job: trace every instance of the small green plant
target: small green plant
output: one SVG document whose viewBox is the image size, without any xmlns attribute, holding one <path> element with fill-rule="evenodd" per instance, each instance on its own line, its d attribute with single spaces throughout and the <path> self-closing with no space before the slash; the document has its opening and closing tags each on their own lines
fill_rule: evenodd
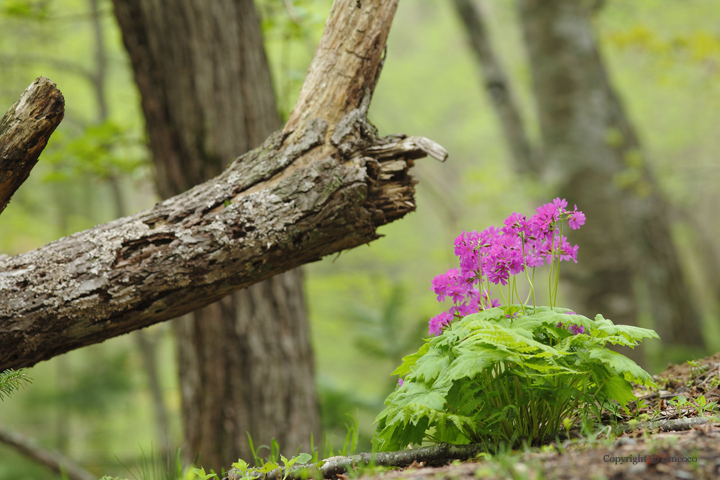
<svg viewBox="0 0 720 480">
<path fill-rule="evenodd" d="M 682 395 L 680 395 L 668 400 L 668 403 L 672 405 L 677 411 L 678 416 L 682 416 L 682 409 L 687 406 L 690 405 L 687 398 Z"/>
<path fill-rule="evenodd" d="M 690 383 L 694 380 L 705 371 L 709 368 L 705 365 L 701 365 L 697 360 L 688 360 L 687 362 L 690 367 L 690 378 L 691 382 Z"/>
<path fill-rule="evenodd" d="M 708 413 L 712 413 L 717 407 L 717 402 L 708 402 L 705 396 L 703 394 L 695 400 L 696 404 L 692 405 L 696 410 L 699 416 L 704 416 Z"/>
<path fill-rule="evenodd" d="M 207 480 L 211 478 L 218 478 L 217 474 L 213 472 L 209 473 L 206 474 L 204 468 L 193 468 L 192 470 L 195 475 L 197 480 Z"/>
<path fill-rule="evenodd" d="M 650 375 L 627 357 L 606 348 L 610 345 L 636 346 L 643 338 L 659 338 L 654 331 L 631 326 L 617 325 L 600 315 L 592 319 L 556 306 L 560 261 L 576 260 L 578 247 L 570 245 L 562 234 L 562 222 L 567 219 L 571 228 L 578 229 L 586 220 L 579 210 L 566 211 L 567 201 L 558 199 L 537 209 L 538 213 L 530 219 L 515 213 L 505 220 L 503 229 L 491 227 L 481 232 L 464 232 L 455 240 L 455 253 L 460 259 L 460 269 L 453 269 L 433 279 L 433 288 L 440 302 L 449 297 L 455 306 L 430 320 L 430 337 L 417 353 L 407 356 L 393 374 L 400 376 L 397 389 L 386 398 L 386 407 L 377 417 L 377 427 L 373 442 L 373 451 L 393 451 L 424 442 L 483 443 L 489 451 L 496 451 L 503 445 L 539 444 L 591 418 L 599 422 L 605 412 L 616 415 L 620 407 L 636 400 L 631 382 L 655 387 Z M 534 270 L 546 261 L 551 268 L 548 283 L 550 306 L 535 306 Z M 520 304 L 516 276 L 522 272 L 529 283 L 528 297 Z M 496 284 L 506 306 L 491 298 L 490 283 Z"/>
<path fill-rule="evenodd" d="M 231 465 L 233 466 L 241 480 L 250 480 L 262 477 L 275 470 L 282 468 L 283 472 L 283 480 L 286 480 L 290 473 L 293 466 L 298 465 L 304 465 L 313 458 L 309 453 L 300 453 L 299 455 L 291 457 L 289 460 L 280 454 L 280 458 L 283 463 L 283 467 L 273 461 L 266 461 L 262 466 L 256 467 L 249 467 L 248 463 L 241 459 Z"/>
<path fill-rule="evenodd" d="M 275 470 L 282 469 L 283 475 L 282 480 L 286 480 L 291 470 L 295 466 L 305 465 L 318 455 L 314 450 L 313 440 L 311 436 L 311 448 L 314 454 L 301 453 L 288 459 L 284 456 L 280 454 L 280 449 L 276 440 L 272 439 L 270 447 L 264 446 L 260 446 L 256 451 L 250 434 L 248 432 L 248 440 L 256 467 L 250 467 L 248 463 L 241 459 L 231 465 L 239 476 L 240 480 L 250 480 L 262 477 Z M 259 457 L 259 451 L 265 448 L 270 450 L 269 456 L 265 459 Z M 279 461 L 284 464 L 281 468 Z"/>
<path fill-rule="evenodd" d="M 32 379 L 30 378 L 21 370 L 16 371 L 11 368 L 0 373 L 0 400 L 3 400 L 11 395 L 22 387 L 32 382 Z"/>
</svg>

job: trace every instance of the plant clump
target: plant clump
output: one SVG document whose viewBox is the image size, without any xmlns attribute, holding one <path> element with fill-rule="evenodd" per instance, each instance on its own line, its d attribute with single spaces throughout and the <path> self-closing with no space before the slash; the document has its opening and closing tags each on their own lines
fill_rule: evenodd
<svg viewBox="0 0 720 480">
<path fill-rule="evenodd" d="M 660 338 L 654 331 L 637 327 L 618 325 L 598 314 L 592 319 L 556 305 L 560 262 L 572 260 L 577 262 L 578 246 L 569 244 L 561 229 L 565 220 L 573 230 L 585 224 L 585 215 L 576 209 L 566 211 L 567 201 L 558 199 L 537 209 L 537 214 L 530 218 L 514 213 L 505 220 L 503 228 L 490 227 L 480 232 L 464 232 L 455 240 L 455 253 L 461 265 L 433 279 L 433 288 L 439 302 L 449 298 L 454 306 L 429 320 L 429 337 L 417 353 L 407 356 L 393 374 L 400 377 L 397 388 L 385 399 L 386 408 L 378 415 L 373 451 L 392 451 L 428 441 L 457 444 L 482 443 L 488 451 L 496 451 L 501 444 L 516 446 L 524 442 L 539 444 L 591 418 L 599 420 L 604 412 L 618 413 L 618 408 L 636 400 L 631 382 L 654 387 L 651 376 L 628 358 L 606 347 L 610 345 L 636 346 L 643 338 Z M 535 269 L 545 263 L 549 266 L 547 306 L 536 306 Z M 517 278 L 522 273 L 529 284 L 529 294 L 523 302 L 520 298 Z M 491 295 L 491 284 L 495 285 L 505 305 Z"/>
</svg>

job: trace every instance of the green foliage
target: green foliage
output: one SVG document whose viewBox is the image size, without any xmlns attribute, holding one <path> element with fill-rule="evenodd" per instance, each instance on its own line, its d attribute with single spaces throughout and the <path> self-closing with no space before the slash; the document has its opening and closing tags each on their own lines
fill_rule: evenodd
<svg viewBox="0 0 720 480">
<path fill-rule="evenodd" d="M 132 174 L 148 164 L 148 159 L 141 147 L 142 140 L 136 129 L 121 125 L 111 119 L 102 123 L 87 126 L 77 133 L 59 129 L 53 135 L 43 156 L 44 161 L 55 167 L 45 175 L 43 180 L 56 182 L 74 180 L 83 174 L 103 180 Z"/>
<path fill-rule="evenodd" d="M 603 411 L 616 412 L 617 408 L 635 400 L 630 381 L 653 387 L 651 376 L 628 358 L 606 348 L 607 344 L 635 346 L 644 338 L 658 338 L 654 331 L 615 324 L 599 315 L 593 320 L 581 315 L 567 314 L 567 309 L 544 307 L 525 307 L 527 314 L 511 319 L 508 314 L 517 308 L 491 308 L 466 317 L 453 324 L 440 335 L 427 340 L 418 352 L 405 358 L 394 374 L 404 376 L 404 383 L 388 396 L 385 409 L 377 417 L 378 424 L 373 442 L 373 451 L 393 451 L 426 441 L 456 443 L 484 443 L 491 452 L 503 444 L 516 446 L 525 441 L 538 444 L 592 416 L 599 421 Z M 584 327 L 585 334 L 574 334 L 561 326 L 574 325 Z"/>
<path fill-rule="evenodd" d="M 312 455 L 305 453 L 300 453 L 299 455 L 291 457 L 289 460 L 282 455 L 279 456 L 284 466 L 281 467 L 276 461 L 271 461 L 259 462 L 263 464 L 257 467 L 249 467 L 248 463 L 241 459 L 231 465 L 240 476 L 241 480 L 249 480 L 262 477 L 277 469 L 282 468 L 283 475 L 283 480 L 287 478 L 293 466 L 298 465 L 305 465 L 312 459 Z M 258 461 L 256 456 L 256 465 Z M 200 477 L 204 479 L 208 477 Z M 253 456 L 255 454 L 253 449 Z"/>
<path fill-rule="evenodd" d="M 20 387 L 31 383 L 32 379 L 30 378 L 21 370 L 16 371 L 12 369 L 9 369 L 4 371 L 0 372 L 0 400 L 4 400 L 7 395 L 8 398 L 11 394 L 20 389 Z"/>
<path fill-rule="evenodd" d="M 216 473 L 212 472 L 206 474 L 204 468 L 193 468 L 191 472 L 195 473 L 197 479 L 200 480 L 207 480 L 211 478 L 218 478 Z"/>
<path fill-rule="evenodd" d="M 702 395 L 696 399 L 696 405 L 692 405 L 697 411 L 699 416 L 703 416 L 707 413 L 713 413 L 717 407 L 717 402 L 708 402 L 705 396 Z"/>
<path fill-rule="evenodd" d="M 0 15 L 22 19 L 38 21 L 46 20 L 50 11 L 50 6 L 51 2 L 46 0 L 41 1 L 35 0 L 2 0 L 0 3 Z"/>
<path fill-rule="evenodd" d="M 177 448 L 174 457 L 157 454 L 151 450 L 148 457 L 141 448 L 141 456 L 139 464 L 137 467 L 137 473 L 132 475 L 135 480 L 184 480 L 184 476 L 183 472 L 187 469 L 183 465 L 180 448 Z"/>
</svg>

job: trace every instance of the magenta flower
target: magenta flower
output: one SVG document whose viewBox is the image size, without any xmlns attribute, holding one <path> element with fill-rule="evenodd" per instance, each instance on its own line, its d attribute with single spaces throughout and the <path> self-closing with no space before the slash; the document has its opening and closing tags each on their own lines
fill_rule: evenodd
<svg viewBox="0 0 720 480">
<path fill-rule="evenodd" d="M 576 245 L 572 246 L 567 242 L 567 238 L 563 236 L 560 236 L 555 238 L 555 249 L 554 253 L 556 257 L 561 261 L 567 261 L 572 260 L 577 264 L 577 252 L 580 246 Z M 548 264 L 550 264 L 550 257 L 548 257 Z"/>
<path fill-rule="evenodd" d="M 565 208 L 566 208 L 568 203 L 565 199 L 561 199 L 558 197 L 552 201 L 553 205 L 557 208 L 560 213 L 564 213 L 566 212 Z"/>
<path fill-rule="evenodd" d="M 575 335 L 582 334 L 583 334 L 585 329 L 584 326 L 572 325 L 571 325 L 568 330 Z"/>
<path fill-rule="evenodd" d="M 437 276 L 432 280 L 433 290 L 437 296 L 437 301 L 443 301 L 447 297 L 451 297 L 455 301 L 463 296 L 467 289 L 465 282 L 463 282 L 458 269 L 450 269 L 445 273 Z"/>
<path fill-rule="evenodd" d="M 530 218 L 515 212 L 504 220 L 502 229 L 492 226 L 480 231 L 464 231 L 454 240 L 454 252 L 459 260 L 459 267 L 436 276 L 432 282 L 432 288 L 440 302 L 450 298 L 454 305 L 429 321 L 430 335 L 440 335 L 444 327 L 450 324 L 455 317 L 464 317 L 490 307 L 500 307 L 500 301 L 491 298 L 483 288 L 484 282 L 507 286 L 511 275 L 518 275 L 527 269 L 542 266 L 545 262 L 577 260 L 578 245 L 569 245 L 566 237 L 559 235 L 562 221 L 568 220 L 571 228 L 576 229 L 585 224 L 585 215 L 574 206 L 574 210 L 567 211 L 568 202 L 558 197 L 551 202 L 537 208 L 537 213 Z M 573 333 L 585 331 L 579 327 L 573 327 Z M 509 297 L 514 300 L 512 292 Z"/>
<path fill-rule="evenodd" d="M 398 378 L 398 382 L 399 386 L 402 386 L 404 382 L 405 381 L 401 378 Z"/>
<path fill-rule="evenodd" d="M 586 217 L 582 212 L 577 210 L 577 205 L 575 205 L 575 210 L 572 212 L 568 222 L 569 226 L 574 230 L 580 229 L 580 226 L 584 225 Z"/>
<path fill-rule="evenodd" d="M 507 235 L 516 236 L 522 235 L 526 237 L 530 232 L 530 226 L 525 216 L 518 213 L 514 213 L 504 220 L 504 226 L 506 227 L 502 228 L 502 232 Z"/>
<path fill-rule="evenodd" d="M 551 233 L 554 229 L 554 225 L 559 216 L 558 208 L 554 204 L 550 203 L 537 208 L 537 214 L 531 217 L 532 231 L 533 235 L 539 239 L 542 239 L 551 235 Z"/>
<path fill-rule="evenodd" d="M 429 331 L 430 335 L 439 336 L 442 331 L 442 326 L 449 325 L 453 317 L 450 313 L 446 312 L 442 312 L 434 317 L 433 316 L 429 322 Z"/>
</svg>

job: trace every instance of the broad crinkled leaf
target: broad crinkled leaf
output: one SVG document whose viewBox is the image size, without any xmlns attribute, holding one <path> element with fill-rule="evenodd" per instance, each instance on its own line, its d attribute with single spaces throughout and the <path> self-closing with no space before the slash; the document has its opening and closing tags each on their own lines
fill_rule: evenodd
<svg viewBox="0 0 720 480">
<path fill-rule="evenodd" d="M 550 309 L 550 307 L 538 307 L 533 314 L 529 316 L 529 317 L 537 320 L 547 325 L 556 326 L 560 323 L 564 325 L 577 325 L 584 326 L 587 331 L 588 331 L 595 327 L 595 323 L 589 318 L 579 314 L 570 314 L 564 313 L 570 309 L 564 309 L 560 308 Z"/>
<path fill-rule="evenodd" d="M 633 361 L 620 353 L 615 352 L 603 347 L 594 347 L 587 350 L 588 357 L 600 361 L 610 369 L 623 377 L 626 381 L 638 383 L 648 386 L 655 386 L 655 385 L 650 375 Z"/>
<path fill-rule="evenodd" d="M 404 376 L 411 372 L 411 367 L 415 365 L 415 364 L 430 348 L 430 344 L 428 340 L 416 353 L 403 357 L 403 363 L 392 372 L 392 375 Z"/>
<path fill-rule="evenodd" d="M 645 338 L 652 339 L 659 339 L 658 334 L 652 330 L 634 326 L 622 325 L 615 325 L 610 319 L 605 319 L 602 315 L 598 314 L 595 319 L 596 329 L 594 333 L 595 336 L 604 336 L 608 337 L 613 336 L 623 336 L 629 340 L 634 341 L 639 341 Z"/>
<path fill-rule="evenodd" d="M 418 379 L 423 380 L 428 384 L 432 384 L 434 380 L 438 378 L 447 368 L 450 364 L 452 359 L 449 353 L 443 353 L 440 349 L 431 347 L 416 363 L 411 369 L 408 379 Z"/>
<path fill-rule="evenodd" d="M 549 347 L 533 340 L 531 332 L 523 329 L 516 329 L 512 326 L 508 327 L 503 326 L 497 323 L 482 321 L 474 324 L 471 328 L 472 332 L 466 342 L 478 343 L 480 342 L 489 344 L 501 349 L 510 351 L 515 350 L 522 352 L 528 352 L 537 349 L 546 351 Z"/>
<path fill-rule="evenodd" d="M 406 405 L 413 403 L 422 406 L 437 410 L 442 411 L 445 403 L 445 398 L 451 386 L 450 382 L 445 382 L 445 384 L 437 387 L 429 387 L 422 382 L 407 381 L 398 389 L 393 404 L 401 408 Z"/>
<path fill-rule="evenodd" d="M 485 369 L 490 367 L 499 362 L 506 361 L 516 361 L 519 359 L 513 356 L 510 352 L 498 349 L 488 345 L 476 344 L 469 344 L 455 347 L 454 351 L 456 358 L 450 365 L 447 372 L 448 379 L 457 380 L 463 378 L 473 378 Z"/>
<path fill-rule="evenodd" d="M 637 400 L 633 392 L 632 385 L 626 380 L 617 376 L 613 376 L 608 378 L 600 390 L 600 394 L 616 401 L 622 406 L 624 406 L 628 403 Z"/>
</svg>

